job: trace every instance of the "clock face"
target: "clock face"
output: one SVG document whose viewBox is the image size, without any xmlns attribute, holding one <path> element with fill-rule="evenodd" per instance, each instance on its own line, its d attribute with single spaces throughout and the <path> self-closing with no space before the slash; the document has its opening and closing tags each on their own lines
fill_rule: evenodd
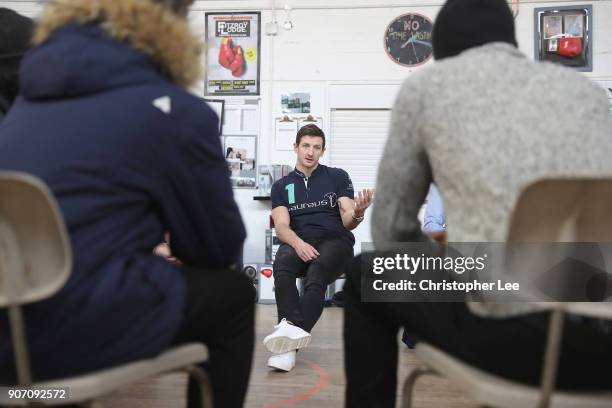
<svg viewBox="0 0 612 408">
<path fill-rule="evenodd" d="M 389 57 L 395 62 L 401 65 L 410 67 L 419 65 L 425 63 L 432 56 L 432 34 L 433 24 L 430 19 L 422 15 L 415 13 L 411 13 L 400 16 L 390 23 L 386 30 L 384 40 L 385 49 Z"/>
</svg>

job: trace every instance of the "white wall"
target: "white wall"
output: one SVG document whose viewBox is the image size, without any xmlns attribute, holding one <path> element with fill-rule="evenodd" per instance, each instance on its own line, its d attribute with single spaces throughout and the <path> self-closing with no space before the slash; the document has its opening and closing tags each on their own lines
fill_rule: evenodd
<svg viewBox="0 0 612 408">
<path fill-rule="evenodd" d="M 383 46 L 384 30 L 394 17 L 409 12 L 418 12 L 434 19 L 444 1 L 438 0 L 379 1 L 375 0 L 276 0 L 276 19 L 279 23 L 278 36 L 267 37 L 262 26 L 261 56 L 261 124 L 258 152 L 259 164 L 294 164 L 293 152 L 281 152 L 274 149 L 273 117 L 280 116 L 280 94 L 292 91 L 311 92 L 312 114 L 325 118 L 325 130 L 329 131 L 330 110 L 334 108 L 390 108 L 399 84 L 413 71 L 397 65 L 386 56 Z M 566 2 L 529 1 L 521 1 L 516 21 L 518 46 L 529 58 L 533 57 L 533 11 L 536 7 L 577 4 L 593 4 L 593 72 L 584 75 L 596 80 L 612 80 L 612 0 Z M 245 261 L 264 261 L 264 230 L 268 222 L 269 204 L 251 200 L 256 190 L 238 190 L 234 192 L 249 233 L 245 248 Z M 222 1 L 197 1 L 190 16 L 194 29 L 204 37 L 204 11 L 223 11 L 240 10 L 262 11 L 262 25 L 273 20 L 272 0 L 226 0 Z M 29 15 L 36 15 L 41 7 L 34 1 L 0 1 L 0 6 L 10 7 Z M 294 28 L 286 32 L 282 27 L 285 17 L 284 4 L 288 4 L 293 8 L 290 13 Z M 363 225 L 360 237 L 369 236 L 369 226 Z M 431 61 L 418 69 L 423 69 L 435 62 Z M 203 94 L 203 83 L 197 92 Z"/>
<path fill-rule="evenodd" d="M 262 36 L 262 59 L 262 127 L 260 136 L 259 163 L 294 164 L 294 153 L 274 150 L 273 118 L 280 115 L 280 95 L 291 91 L 310 92 L 313 115 L 325 117 L 326 133 L 329 137 L 329 118 L 331 108 L 390 108 L 399 85 L 413 70 L 396 65 L 386 56 L 383 46 L 383 31 L 395 16 L 410 12 L 418 12 L 434 19 L 443 2 L 410 0 L 401 2 L 336 0 L 322 1 L 277 1 L 276 19 L 280 26 L 276 37 Z M 594 22 L 594 71 L 584 75 L 599 79 L 612 79 L 612 1 L 586 1 L 572 4 L 593 4 Z M 248 191 L 237 191 L 237 198 L 249 229 L 249 236 L 245 250 L 245 260 L 263 261 L 263 230 L 268 221 L 269 207 L 261 202 L 253 202 Z M 516 22 L 519 47 L 530 59 L 533 54 L 533 9 L 537 7 L 569 4 L 565 2 L 534 2 L 520 5 Z M 195 4 L 196 14 L 206 11 L 236 9 L 262 10 L 262 24 L 273 20 L 270 1 L 200 1 Z M 281 28 L 285 17 L 284 4 L 288 4 L 293 8 L 290 14 L 294 27 L 290 32 Z M 363 223 L 357 236 L 369 241 L 369 224 Z M 396 7 L 384 7 L 391 4 Z"/>
</svg>

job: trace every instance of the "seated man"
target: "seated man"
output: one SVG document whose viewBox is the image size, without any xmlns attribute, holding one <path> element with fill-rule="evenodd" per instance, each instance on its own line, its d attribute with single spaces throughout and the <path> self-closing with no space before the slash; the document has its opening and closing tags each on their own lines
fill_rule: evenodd
<svg viewBox="0 0 612 408">
<path fill-rule="evenodd" d="M 295 365 L 296 350 L 307 345 L 310 340 L 310 332 L 322 313 L 326 288 L 344 272 L 345 264 L 353 255 L 354 235 L 349 231 L 355 228 L 363 221 L 366 209 L 370 206 L 373 192 L 365 189 L 354 199 L 353 186 L 348 174 L 343 170 L 322 165 L 318 161 L 325 151 L 325 134 L 315 125 L 306 125 L 298 131 L 294 147 L 297 158 L 295 170 L 275 183 L 272 188 L 272 215 L 278 238 L 283 242 L 277 252 L 274 264 L 275 293 L 279 323 L 273 333 L 264 339 L 265 347 L 274 354 L 268 361 L 268 366 L 283 371 L 290 371 Z M 297 277 L 304 277 L 304 293 L 300 300 L 296 285 Z"/>
<path fill-rule="evenodd" d="M 547 63 L 534 63 L 517 49 L 513 17 L 505 0 L 449 0 L 438 14 L 433 31 L 433 50 L 437 63 L 410 76 L 401 88 L 394 106 L 391 129 L 378 174 L 376 202 L 372 213 L 372 236 L 377 250 L 389 249 L 392 242 L 421 242 L 427 239 L 421 231 L 417 214 L 435 174 L 437 186 L 444 195 L 450 242 L 502 242 L 506 240 L 513 208 L 522 190 L 536 180 L 549 177 L 612 177 L 612 129 L 607 99 L 602 89 L 571 69 Z M 539 384 L 549 315 L 528 304 L 456 302 L 435 302 L 427 292 L 406 292 L 406 303 L 364 302 L 361 297 L 361 266 L 359 261 L 349 269 L 345 286 L 345 370 L 347 378 L 346 407 L 395 407 L 397 379 L 397 330 L 403 326 L 411 334 L 483 370 L 524 383 Z M 612 388 L 612 335 L 586 319 L 584 324 L 567 318 L 556 385 L 561 389 Z M 517 306 L 530 314 L 499 319 L 491 318 L 493 312 L 514 313 Z M 452 280 L 452 275 L 443 270 L 431 279 Z"/>
<path fill-rule="evenodd" d="M 217 115 L 200 99 L 185 90 L 200 79 L 200 42 L 190 31 L 185 17 L 192 0 L 74 0 L 67 2 L 47 2 L 35 35 L 35 46 L 23 60 L 21 68 L 21 94 L 0 127 L 0 169 L 30 172 L 45 181 L 58 201 L 68 229 L 73 252 L 73 270 L 65 286 L 51 298 L 24 308 L 34 380 L 43 380 L 80 374 L 156 355 L 173 345 L 193 341 L 206 343 L 211 357 L 205 365 L 213 386 L 215 407 L 242 407 L 247 389 L 254 343 L 253 286 L 245 276 L 227 268 L 235 262 L 246 234 L 233 194 L 219 140 Z M 15 374 L 6 316 L 0 316 L 0 380 L 10 381 Z M 156 244 L 162 241 L 165 230 L 170 233 L 172 252 L 184 265 L 171 264 L 152 252 Z M 199 406 L 197 387 L 189 386 L 189 406 Z"/>
</svg>

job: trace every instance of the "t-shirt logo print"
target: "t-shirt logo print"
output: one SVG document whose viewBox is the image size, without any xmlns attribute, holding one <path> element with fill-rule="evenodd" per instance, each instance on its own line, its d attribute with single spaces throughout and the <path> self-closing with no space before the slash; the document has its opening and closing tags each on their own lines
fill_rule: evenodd
<svg viewBox="0 0 612 408">
<path fill-rule="evenodd" d="M 295 184 L 293 183 L 289 184 L 284 188 L 287 190 L 289 204 L 295 204 Z"/>
<path fill-rule="evenodd" d="M 331 208 L 335 208 L 337 204 L 337 197 L 336 193 L 331 192 L 324 195 L 324 197 L 328 199 L 329 204 Z"/>
</svg>

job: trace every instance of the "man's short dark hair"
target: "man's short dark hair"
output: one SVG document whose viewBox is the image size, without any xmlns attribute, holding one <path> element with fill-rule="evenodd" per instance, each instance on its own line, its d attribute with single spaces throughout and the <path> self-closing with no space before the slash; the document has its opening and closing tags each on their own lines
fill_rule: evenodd
<svg viewBox="0 0 612 408">
<path fill-rule="evenodd" d="M 297 133 L 295 142 L 298 147 L 300 143 L 303 136 L 320 137 L 323 139 L 322 147 L 325 148 L 325 134 L 317 125 L 313 124 L 303 126 Z"/>
</svg>

